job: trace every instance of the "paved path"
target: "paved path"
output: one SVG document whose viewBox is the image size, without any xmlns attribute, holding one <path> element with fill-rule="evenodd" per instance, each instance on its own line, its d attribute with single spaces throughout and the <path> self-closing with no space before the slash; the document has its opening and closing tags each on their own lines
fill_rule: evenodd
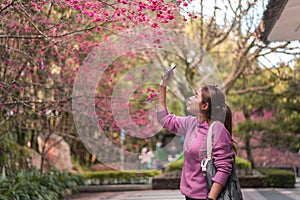
<svg viewBox="0 0 300 200">
<path fill-rule="evenodd" d="M 71 200 L 185 200 L 184 196 L 180 192 L 179 190 L 148 190 L 144 191 L 140 191 L 118 192 L 111 192 L 97 193 L 81 194 L 68 199 Z M 243 189 L 244 200 L 300 200 L 300 190 L 295 190 L 275 189 Z"/>
<path fill-rule="evenodd" d="M 184 196 L 180 192 L 179 190 L 140 190 L 138 191 L 127 191 L 111 192 L 91 193 L 81 194 L 65 199 L 68 200 L 185 200 Z M 286 189 L 278 188 L 274 189 L 270 188 L 256 189 L 248 188 L 242 189 L 244 200 L 300 200 L 300 179 L 297 179 L 297 184 L 295 189 Z"/>
</svg>

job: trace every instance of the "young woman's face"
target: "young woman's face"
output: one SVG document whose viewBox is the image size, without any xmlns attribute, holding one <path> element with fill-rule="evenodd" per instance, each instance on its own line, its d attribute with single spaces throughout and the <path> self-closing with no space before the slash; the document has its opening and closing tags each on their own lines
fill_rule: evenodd
<svg viewBox="0 0 300 200">
<path fill-rule="evenodd" d="M 187 103 L 187 110 L 190 114 L 195 115 L 196 115 L 196 116 L 200 114 L 200 104 L 202 100 L 201 93 L 201 89 L 199 89 L 195 94 L 195 96 L 190 97 Z"/>
</svg>

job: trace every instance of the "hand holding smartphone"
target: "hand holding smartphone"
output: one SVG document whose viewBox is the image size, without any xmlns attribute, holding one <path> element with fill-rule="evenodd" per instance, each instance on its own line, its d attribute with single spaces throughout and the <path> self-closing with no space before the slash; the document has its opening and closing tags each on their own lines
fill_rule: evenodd
<svg viewBox="0 0 300 200">
<path fill-rule="evenodd" d="M 174 69 L 175 71 L 175 69 L 177 66 L 176 65 L 174 66 L 168 71 L 167 71 L 166 75 L 170 75 L 171 74 Z"/>
<path fill-rule="evenodd" d="M 172 72 L 175 70 L 176 66 L 177 65 L 173 66 L 170 70 L 166 72 L 166 74 L 162 77 L 163 79 L 161 83 L 161 85 L 166 86 L 168 85 L 172 78 L 174 74 Z"/>
</svg>

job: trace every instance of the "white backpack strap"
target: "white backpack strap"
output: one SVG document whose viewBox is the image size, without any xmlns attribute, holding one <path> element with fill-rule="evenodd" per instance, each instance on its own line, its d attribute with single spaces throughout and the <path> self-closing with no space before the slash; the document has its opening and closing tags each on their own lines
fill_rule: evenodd
<svg viewBox="0 0 300 200">
<path fill-rule="evenodd" d="M 207 159 L 212 159 L 212 132 L 213 126 L 215 122 L 212 122 L 212 123 L 209 128 L 207 136 Z"/>
<path fill-rule="evenodd" d="M 203 172 L 205 173 L 207 168 L 207 165 L 208 161 L 212 159 L 212 129 L 214 122 L 210 125 L 207 135 L 207 158 L 203 159 L 201 162 L 201 167 Z"/>
</svg>

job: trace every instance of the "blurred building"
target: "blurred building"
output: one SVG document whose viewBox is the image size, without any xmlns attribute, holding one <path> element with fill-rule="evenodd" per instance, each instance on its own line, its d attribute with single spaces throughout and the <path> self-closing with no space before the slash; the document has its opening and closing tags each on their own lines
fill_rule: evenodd
<svg viewBox="0 0 300 200">
<path fill-rule="evenodd" d="M 264 11 L 262 19 L 260 24 L 256 31 L 257 36 L 259 40 L 263 41 L 265 43 L 276 41 L 291 41 L 300 40 L 300 0 L 269 0 L 268 4 L 265 11 Z"/>
</svg>

